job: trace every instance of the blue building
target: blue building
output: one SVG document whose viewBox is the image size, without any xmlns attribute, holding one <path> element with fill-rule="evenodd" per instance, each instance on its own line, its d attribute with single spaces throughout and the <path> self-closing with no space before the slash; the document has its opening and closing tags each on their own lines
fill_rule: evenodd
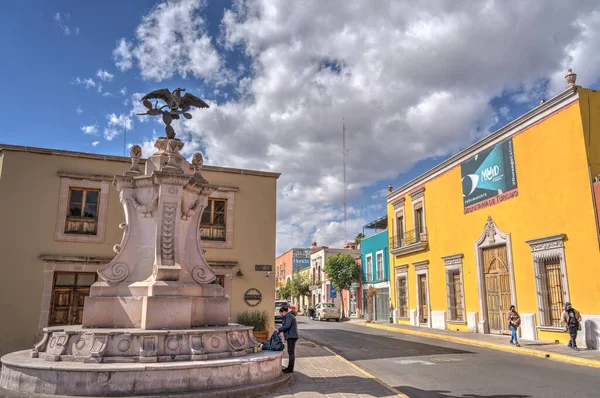
<svg viewBox="0 0 600 398">
<path fill-rule="evenodd" d="M 363 231 L 368 230 L 375 230 L 374 233 L 362 239 L 360 243 L 362 276 L 362 282 L 363 314 L 367 315 L 367 296 L 366 291 L 371 285 L 377 289 L 377 293 L 374 299 L 374 318 L 377 320 L 388 320 L 390 315 L 389 274 L 389 256 L 388 243 L 387 216 L 371 222 L 363 227 Z"/>
</svg>

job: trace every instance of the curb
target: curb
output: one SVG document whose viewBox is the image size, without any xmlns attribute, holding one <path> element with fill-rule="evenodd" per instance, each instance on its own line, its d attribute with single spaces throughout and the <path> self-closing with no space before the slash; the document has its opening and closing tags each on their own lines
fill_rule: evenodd
<svg viewBox="0 0 600 398">
<path fill-rule="evenodd" d="M 477 341 L 459 337 L 442 335 L 426 332 L 416 331 L 408 329 L 403 329 L 381 325 L 363 322 L 358 324 L 361 326 L 411 335 L 430 338 L 474 346 L 482 347 L 502 351 L 544 358 L 562 362 L 570 363 L 589 367 L 600 368 L 600 361 L 591 359 L 570 356 L 565 354 L 553 353 L 525 348 L 498 344 L 489 342 Z"/>
<path fill-rule="evenodd" d="M 332 350 L 328 347 L 308 339 L 303 338 L 301 339 L 323 348 L 336 357 L 354 369 L 368 378 L 373 380 L 401 398 L 412 398 L 407 395 L 403 393 L 391 386 L 378 379 L 377 377 L 358 366 Z"/>
</svg>

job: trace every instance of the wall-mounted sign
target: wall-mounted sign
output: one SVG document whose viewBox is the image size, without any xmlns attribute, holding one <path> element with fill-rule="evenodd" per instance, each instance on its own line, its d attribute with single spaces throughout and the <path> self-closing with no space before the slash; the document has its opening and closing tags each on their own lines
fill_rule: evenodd
<svg viewBox="0 0 600 398">
<path fill-rule="evenodd" d="M 485 207 L 491 206 L 514 197 L 518 195 L 516 171 L 512 138 L 508 139 L 477 154 L 473 157 L 461 163 L 461 172 L 462 190 L 465 214 L 472 212 Z"/>
<path fill-rule="evenodd" d="M 257 265 L 259 264 L 255 265 L 255 271 L 272 271 L 272 265 Z"/>
<path fill-rule="evenodd" d="M 296 272 L 305 268 L 310 267 L 310 257 L 293 257 L 292 264 L 293 262 L 293 271 Z"/>
<path fill-rule="evenodd" d="M 262 296 L 261 292 L 257 289 L 255 288 L 251 288 L 246 291 L 244 295 L 244 300 L 248 306 L 254 307 L 258 305 L 259 305 L 262 300 Z"/>
</svg>

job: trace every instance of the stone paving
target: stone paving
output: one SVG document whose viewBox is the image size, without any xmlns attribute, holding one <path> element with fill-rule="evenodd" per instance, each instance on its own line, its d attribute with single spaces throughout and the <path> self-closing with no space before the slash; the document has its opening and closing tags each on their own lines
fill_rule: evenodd
<svg viewBox="0 0 600 398">
<path fill-rule="evenodd" d="M 399 396 L 375 379 L 362 372 L 325 348 L 304 340 L 299 340 L 296 347 L 296 362 L 293 382 L 288 386 L 272 394 L 265 396 L 270 398 L 281 397 L 291 398 L 312 397 L 392 397 Z M 286 352 L 283 366 L 287 366 L 287 354 Z"/>
</svg>

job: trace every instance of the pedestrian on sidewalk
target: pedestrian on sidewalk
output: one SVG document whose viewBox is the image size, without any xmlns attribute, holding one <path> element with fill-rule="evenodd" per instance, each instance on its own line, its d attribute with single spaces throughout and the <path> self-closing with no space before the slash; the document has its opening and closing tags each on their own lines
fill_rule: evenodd
<svg viewBox="0 0 600 398">
<path fill-rule="evenodd" d="M 565 309 L 562 314 L 561 321 L 565 331 L 569 331 L 570 339 L 568 346 L 574 350 L 579 351 L 576 340 L 577 338 L 578 331 L 581 330 L 581 321 L 582 319 L 580 313 L 576 309 L 572 307 L 570 302 L 565 302 Z"/>
<path fill-rule="evenodd" d="M 521 323 L 520 317 L 514 305 L 511 304 L 507 319 L 508 320 L 509 328 L 512 333 L 510 341 L 510 344 L 514 344 L 518 347 L 520 347 L 517 336 L 517 331 Z"/>
<path fill-rule="evenodd" d="M 282 325 L 278 330 L 279 333 L 283 332 L 288 347 L 287 347 L 289 358 L 288 367 L 283 370 L 284 373 L 293 373 L 294 369 L 295 359 L 295 346 L 298 339 L 297 324 L 295 316 L 289 311 L 288 307 L 284 305 L 280 308 L 279 313 L 283 316 Z"/>
</svg>

